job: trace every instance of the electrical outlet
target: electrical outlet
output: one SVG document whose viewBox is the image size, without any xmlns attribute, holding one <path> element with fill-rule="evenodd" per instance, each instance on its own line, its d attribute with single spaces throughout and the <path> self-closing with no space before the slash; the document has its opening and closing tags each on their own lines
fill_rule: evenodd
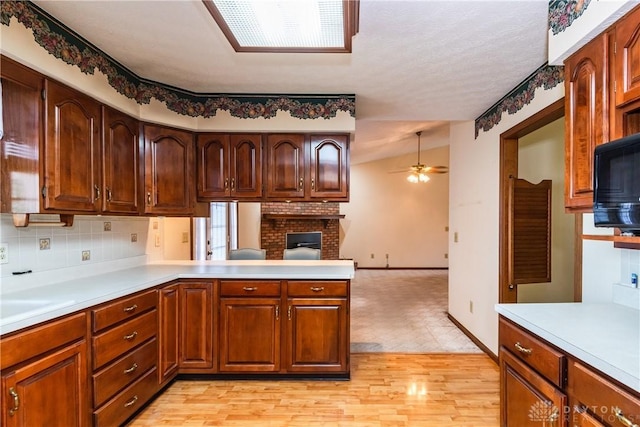
<svg viewBox="0 0 640 427">
<path fill-rule="evenodd" d="M 50 248 L 50 238 L 42 238 L 40 239 L 39 240 L 39 249 L 42 250 L 49 250 Z"/>
<path fill-rule="evenodd" d="M 454 242 L 456 242 L 457 244 L 458 240 L 458 232 L 454 232 Z"/>
<path fill-rule="evenodd" d="M 161 241 L 160 236 L 161 235 L 157 234 L 155 236 L 155 246 L 158 247 L 161 245 Z"/>
<path fill-rule="evenodd" d="M 374 255 L 372 252 L 370 256 L 372 260 L 373 258 L 374 260 Z"/>
<path fill-rule="evenodd" d="M 108 232 L 106 231 L 111 231 L 111 222 L 104 222 L 103 225 L 103 231 Z"/>
<path fill-rule="evenodd" d="M 189 241 L 189 233 L 187 232 L 183 232 L 182 235 L 182 243 L 188 243 Z"/>
<path fill-rule="evenodd" d="M 388 260 L 389 258 L 389 254 L 387 254 L 389 253 L 385 254 L 386 259 Z"/>
<path fill-rule="evenodd" d="M 473 301 L 470 300 L 469 303 L 469 309 L 470 313 L 473 313 Z"/>
<path fill-rule="evenodd" d="M 136 233 L 132 233 L 131 236 L 131 242 L 133 243 L 137 242 L 137 235 Z"/>
<path fill-rule="evenodd" d="M 448 253 L 445 253 L 444 256 L 445 259 L 448 259 Z"/>
<path fill-rule="evenodd" d="M 7 243 L 0 243 L 0 264 L 5 264 L 9 262 L 9 247 Z"/>
<path fill-rule="evenodd" d="M 90 260 L 90 250 L 83 250 L 82 253 L 82 261 L 86 261 Z"/>
</svg>

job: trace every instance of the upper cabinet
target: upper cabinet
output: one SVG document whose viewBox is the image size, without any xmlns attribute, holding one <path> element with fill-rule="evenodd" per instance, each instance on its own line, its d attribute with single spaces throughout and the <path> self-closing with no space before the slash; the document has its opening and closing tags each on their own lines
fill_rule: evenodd
<svg viewBox="0 0 640 427">
<path fill-rule="evenodd" d="M 101 105 L 90 97 L 48 79 L 45 84 L 45 108 L 46 128 L 43 153 L 44 177 L 43 190 L 44 208 L 48 210 L 57 210 L 96 213 L 101 210 L 101 189 L 100 182 L 101 166 L 100 143 Z"/>
<path fill-rule="evenodd" d="M 206 133 L 197 135 L 197 196 L 199 201 L 236 200 L 244 199 L 259 200 L 262 196 L 262 138 L 260 134 L 228 134 Z"/>
<path fill-rule="evenodd" d="M 576 212 L 592 210 L 593 202 L 593 154 L 596 145 L 609 141 L 608 74 L 608 51 L 607 34 L 605 33 L 583 47 L 565 61 L 565 206 L 567 210 Z"/>
<path fill-rule="evenodd" d="M 334 135 L 271 134 L 267 136 L 266 154 L 267 182 L 266 197 L 279 200 L 314 201 L 349 201 L 349 161 L 348 150 L 349 136 L 344 134 Z"/>
<path fill-rule="evenodd" d="M 193 192 L 195 188 L 193 181 L 193 156 L 195 151 L 192 133 L 162 126 L 145 124 L 144 129 L 144 213 L 166 215 L 192 215 L 194 208 L 194 201 Z"/>
<path fill-rule="evenodd" d="M 640 99 L 640 9 L 636 8 L 616 23 L 615 28 L 615 45 L 616 55 L 615 72 L 616 94 L 615 93 L 616 106 L 621 106 L 630 102 Z"/>
<path fill-rule="evenodd" d="M 0 66 L 2 89 L 2 120 L 3 124 L 2 149 L 0 156 L 0 177 L 1 181 L 0 202 L 0 211 L 6 213 L 40 212 L 40 175 L 39 171 L 40 143 L 42 136 L 42 127 L 41 114 L 42 106 L 43 76 L 17 63 L 2 56 Z"/>
<path fill-rule="evenodd" d="M 135 214 L 139 211 L 138 182 L 138 166 L 139 122 L 132 118 L 116 110 L 103 106 L 103 118 L 104 122 L 103 129 L 103 188 L 102 195 L 103 211 L 111 213 L 130 213 Z"/>
</svg>

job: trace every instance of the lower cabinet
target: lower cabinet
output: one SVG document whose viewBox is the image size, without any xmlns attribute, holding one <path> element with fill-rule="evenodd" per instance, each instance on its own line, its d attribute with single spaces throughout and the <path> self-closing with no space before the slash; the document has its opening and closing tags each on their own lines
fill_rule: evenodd
<svg viewBox="0 0 640 427">
<path fill-rule="evenodd" d="M 570 354 L 566 354 L 505 318 L 500 317 L 499 325 L 501 388 L 501 425 L 507 427 L 536 426 L 601 427 L 631 427 L 640 425 L 640 394 L 610 379 Z"/>
<path fill-rule="evenodd" d="M 173 379 L 178 374 L 178 364 L 179 356 L 178 352 L 179 340 L 179 284 L 173 284 L 161 288 L 158 292 L 158 317 L 159 321 L 158 328 L 158 379 L 161 387 Z"/>
<path fill-rule="evenodd" d="M 179 338 L 179 359 L 178 364 L 180 373 L 208 373 L 213 371 L 214 365 L 213 344 L 214 340 L 213 297 L 213 282 L 180 282 L 179 287 L 179 323 L 180 327 Z"/>
<path fill-rule="evenodd" d="M 64 318 L 2 340 L 2 372 L 1 376 L 2 406 L 2 425 L 7 427 L 60 425 L 69 426 L 90 426 L 90 407 L 87 374 L 86 317 L 83 313 Z M 13 366 L 7 366 L 15 362 L 19 362 L 19 357 L 29 361 Z"/>
</svg>

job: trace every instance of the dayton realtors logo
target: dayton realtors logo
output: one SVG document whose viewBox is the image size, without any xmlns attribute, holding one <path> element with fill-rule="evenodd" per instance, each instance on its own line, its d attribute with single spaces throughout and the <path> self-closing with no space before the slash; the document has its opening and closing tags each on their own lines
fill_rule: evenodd
<svg viewBox="0 0 640 427">
<path fill-rule="evenodd" d="M 538 401 L 530 407 L 528 417 L 533 422 L 540 422 L 542 426 L 552 425 L 552 423 L 558 419 L 560 412 L 558 408 L 551 402 Z"/>
</svg>

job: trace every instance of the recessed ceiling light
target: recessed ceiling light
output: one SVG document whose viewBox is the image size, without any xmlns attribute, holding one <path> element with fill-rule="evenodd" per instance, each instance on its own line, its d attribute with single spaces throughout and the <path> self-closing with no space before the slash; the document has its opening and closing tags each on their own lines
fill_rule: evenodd
<svg viewBox="0 0 640 427">
<path fill-rule="evenodd" d="M 203 0 L 203 2 L 235 50 L 239 52 L 296 52 L 301 53 L 321 52 L 330 53 L 351 52 L 351 39 L 358 31 L 359 0 Z"/>
</svg>

